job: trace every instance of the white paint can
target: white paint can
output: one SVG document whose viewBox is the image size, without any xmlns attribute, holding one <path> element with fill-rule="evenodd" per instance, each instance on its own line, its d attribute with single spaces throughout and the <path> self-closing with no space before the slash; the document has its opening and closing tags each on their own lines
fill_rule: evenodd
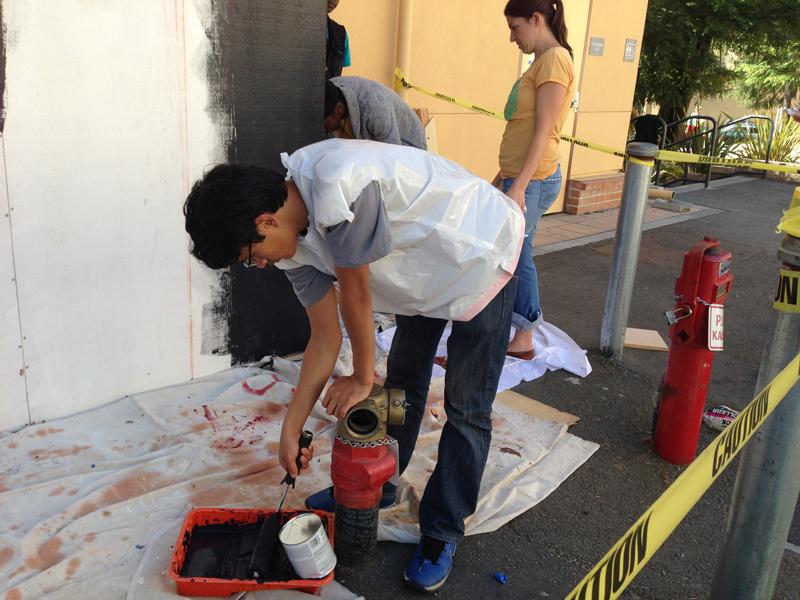
<svg viewBox="0 0 800 600">
<path fill-rule="evenodd" d="M 285 549 L 292 566 L 301 579 L 319 579 L 329 574 L 334 568 L 336 564 L 336 558 L 321 519 L 316 513 L 303 513 L 292 518 L 280 529 L 279 538 Z"/>
</svg>

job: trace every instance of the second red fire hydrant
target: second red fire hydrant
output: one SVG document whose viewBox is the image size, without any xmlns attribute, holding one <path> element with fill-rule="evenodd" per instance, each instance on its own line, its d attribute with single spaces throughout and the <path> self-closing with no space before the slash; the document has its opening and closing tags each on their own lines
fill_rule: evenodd
<svg viewBox="0 0 800 600">
<path fill-rule="evenodd" d="M 681 273 L 675 284 L 675 309 L 664 314 L 671 326 L 669 355 L 657 411 L 654 440 L 655 449 L 664 460 L 673 464 L 689 464 L 696 454 L 705 400 L 713 362 L 713 352 L 723 349 L 723 302 L 730 292 L 733 279 L 730 269 L 732 254 L 719 247 L 719 243 L 715 238 L 706 237 L 685 254 Z"/>
</svg>

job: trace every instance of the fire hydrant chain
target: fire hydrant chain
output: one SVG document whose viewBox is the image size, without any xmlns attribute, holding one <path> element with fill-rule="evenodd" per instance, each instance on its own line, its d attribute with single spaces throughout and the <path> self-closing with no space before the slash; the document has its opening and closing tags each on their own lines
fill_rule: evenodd
<svg viewBox="0 0 800 600">
<path fill-rule="evenodd" d="M 344 437 L 337 435 L 336 440 L 345 445 L 357 448 L 373 448 L 386 445 L 398 444 L 395 439 L 388 437 L 379 440 L 367 442 L 360 442 L 352 441 Z"/>
</svg>

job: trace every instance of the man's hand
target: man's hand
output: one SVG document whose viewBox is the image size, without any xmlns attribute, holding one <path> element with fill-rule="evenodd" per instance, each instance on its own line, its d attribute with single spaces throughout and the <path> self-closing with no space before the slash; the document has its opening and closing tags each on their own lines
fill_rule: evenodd
<svg viewBox="0 0 800 600">
<path fill-rule="evenodd" d="M 288 431 L 284 423 L 284 428 L 282 429 L 279 450 L 279 459 L 281 465 L 289 475 L 295 478 L 299 475 L 296 463 L 299 447 L 299 438 L 301 431 Z M 303 448 L 300 452 L 301 454 L 301 462 L 302 466 L 301 471 L 308 467 L 314 453 L 313 445 L 307 448 Z"/>
<path fill-rule="evenodd" d="M 357 403 L 367 398 L 372 388 L 372 381 L 368 384 L 362 383 L 352 376 L 337 378 L 329 388 L 322 402 L 323 405 L 326 409 L 327 414 L 336 416 L 338 418 L 344 418 L 349 410 Z"/>
</svg>

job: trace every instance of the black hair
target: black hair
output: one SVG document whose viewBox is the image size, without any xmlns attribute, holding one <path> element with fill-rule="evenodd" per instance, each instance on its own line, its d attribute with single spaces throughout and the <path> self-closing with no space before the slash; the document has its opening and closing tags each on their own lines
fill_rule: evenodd
<svg viewBox="0 0 800 600">
<path fill-rule="evenodd" d="M 329 80 L 326 80 L 325 85 L 324 119 L 333 113 L 338 102 L 341 102 L 346 105 L 345 99 L 340 88 Z"/>
<path fill-rule="evenodd" d="M 572 49 L 567 40 L 568 33 L 565 21 L 564 9 L 562 0 L 509 0 L 504 10 L 504 15 L 512 17 L 530 19 L 534 13 L 539 13 L 543 15 L 549 27 L 559 44 L 569 52 L 570 56 L 574 58 Z"/>
<path fill-rule="evenodd" d="M 241 249 L 252 242 L 260 242 L 265 238 L 257 232 L 255 218 L 264 212 L 275 213 L 286 201 L 287 189 L 284 177 L 278 173 L 262 167 L 230 164 L 219 164 L 204 174 L 203 178 L 195 182 L 184 204 L 185 227 L 192 240 L 190 251 L 192 255 L 213 269 L 223 268 L 239 261 Z"/>
</svg>

